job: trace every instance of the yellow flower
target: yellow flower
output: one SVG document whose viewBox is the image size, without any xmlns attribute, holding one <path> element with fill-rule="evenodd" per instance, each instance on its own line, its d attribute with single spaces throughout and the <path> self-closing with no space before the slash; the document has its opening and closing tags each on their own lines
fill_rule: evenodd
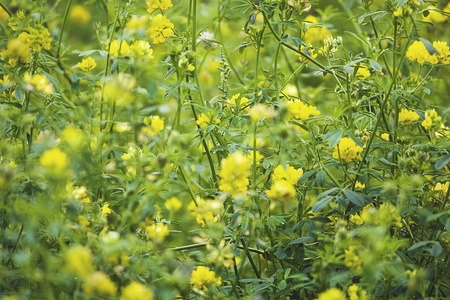
<svg viewBox="0 0 450 300">
<path fill-rule="evenodd" d="M 166 10 L 174 5 L 171 2 L 171 0 L 150 0 L 146 2 L 148 7 L 147 11 L 150 13 L 151 13 L 156 10 L 159 9 L 162 11 Z"/>
<path fill-rule="evenodd" d="M 219 173 L 220 178 L 219 183 L 219 189 L 225 193 L 232 192 L 232 197 L 236 197 L 239 194 L 244 194 L 247 190 L 249 182 L 250 170 L 250 162 L 249 157 L 238 151 L 228 156 L 226 159 L 223 159 L 221 165 Z"/>
<path fill-rule="evenodd" d="M 346 300 L 346 296 L 345 293 L 340 290 L 336 288 L 329 288 L 329 289 L 322 293 L 321 293 L 317 299 L 318 300 Z"/>
<path fill-rule="evenodd" d="M 211 118 L 205 114 L 203 113 L 201 113 L 201 114 L 196 122 L 196 124 L 200 126 L 201 127 L 206 127 L 210 125 L 212 125 Z M 215 121 L 216 124 L 219 124 L 220 122 L 220 120 L 216 118 Z"/>
<path fill-rule="evenodd" d="M 54 88 L 45 75 L 40 74 L 36 74 L 32 76 L 28 73 L 25 73 L 24 78 L 23 80 L 30 85 L 29 88 L 31 90 L 35 90 L 44 94 L 48 96 L 52 94 L 54 92 Z"/>
<path fill-rule="evenodd" d="M 403 108 L 399 114 L 399 120 L 400 124 L 404 125 L 408 125 L 420 119 L 419 115 L 416 112 L 411 110 L 412 111 Z"/>
<path fill-rule="evenodd" d="M 95 295 L 99 297 L 115 296 L 117 289 L 116 285 L 111 281 L 107 275 L 101 272 L 93 272 L 87 277 L 83 286 L 83 290 L 86 294 L 91 295 Z"/>
<path fill-rule="evenodd" d="M 27 17 L 24 12 L 25 11 L 19 10 L 17 13 L 8 20 L 8 24 L 10 28 L 14 31 L 16 31 L 20 28 L 18 27 L 21 26 L 21 29 L 24 30 L 28 30 L 28 25 L 31 21 L 31 19 L 25 20 L 28 18 Z"/>
<path fill-rule="evenodd" d="M 46 150 L 40 159 L 40 163 L 43 168 L 48 172 L 54 175 L 62 175 L 66 170 L 69 164 L 69 163 L 67 155 L 58 148 L 54 148 L 50 150 Z"/>
<path fill-rule="evenodd" d="M 439 57 L 438 55 L 439 61 L 439 62 L 443 64 L 447 64 L 450 63 L 450 49 L 448 45 L 447 47 L 447 42 L 439 41 L 435 41 L 434 43 L 433 41 L 433 46 L 439 53 Z M 449 12 L 450 14 L 450 10 L 449 8 Z"/>
<path fill-rule="evenodd" d="M 196 289 L 202 290 L 206 292 L 207 291 L 209 287 L 214 286 L 218 286 L 217 287 L 222 285 L 221 277 L 216 277 L 216 275 L 214 271 L 210 271 L 208 267 L 203 266 L 199 266 L 197 269 L 192 272 L 190 282 Z"/>
<path fill-rule="evenodd" d="M 7 11 L 4 10 L 3 7 L 0 7 L 0 22 L 2 22 L 10 18 L 9 13 L 8 15 Z"/>
<path fill-rule="evenodd" d="M 275 115 L 273 108 L 263 104 L 256 104 L 249 109 L 249 114 L 252 121 L 255 122 L 261 121 L 265 119 L 269 119 L 274 117 Z"/>
<path fill-rule="evenodd" d="M 412 61 L 415 61 L 420 64 L 424 64 L 426 62 L 433 64 L 441 63 L 446 64 L 450 62 L 450 50 L 446 42 L 437 41 L 433 42 L 433 46 L 440 54 L 433 53 L 431 56 L 423 43 L 420 41 L 416 41 L 411 45 L 410 45 L 406 54 L 406 57 Z"/>
<path fill-rule="evenodd" d="M 165 42 L 165 38 L 167 37 L 174 36 L 173 30 L 174 26 L 167 17 L 164 16 L 160 14 L 151 18 L 151 23 L 147 31 L 147 34 L 153 39 L 153 43 L 156 44 L 160 44 Z"/>
<path fill-rule="evenodd" d="M 326 27 L 318 24 L 319 22 L 317 18 L 311 15 L 309 15 L 304 19 L 305 23 L 309 25 L 309 27 L 306 31 L 303 37 L 304 42 L 309 45 L 317 46 L 326 38 L 331 36 L 332 35 L 328 32 Z"/>
<path fill-rule="evenodd" d="M 64 128 L 62 135 L 62 140 L 66 143 L 71 147 L 75 149 L 79 149 L 82 144 L 84 139 L 82 130 L 79 129 L 72 125 L 69 125 Z"/>
<path fill-rule="evenodd" d="M 183 205 L 181 201 L 177 198 L 175 197 L 174 197 L 167 199 L 164 203 L 165 207 L 169 210 L 175 212 L 179 210 L 180 210 Z"/>
<path fill-rule="evenodd" d="M 82 70 L 88 72 L 94 69 L 97 65 L 95 59 L 92 58 L 92 57 L 82 58 L 82 62 L 80 62 L 76 65 Z"/>
<path fill-rule="evenodd" d="M 6 47 L 7 48 L 2 51 L 1 56 L 3 60 L 8 60 L 9 65 L 13 67 L 18 66 L 16 65 L 20 62 L 24 62 L 22 63 L 28 62 L 30 54 L 30 51 L 27 44 L 23 41 L 19 39 L 13 39 L 8 42 Z"/>
<path fill-rule="evenodd" d="M 130 47 L 132 55 L 136 58 L 146 58 L 150 59 L 153 58 L 152 53 L 153 53 L 153 49 L 151 49 L 150 44 L 146 41 L 142 40 L 138 40 L 133 43 Z"/>
<path fill-rule="evenodd" d="M 285 180 L 274 181 L 273 183 L 270 190 L 266 192 L 267 196 L 275 200 L 287 201 L 291 199 L 292 197 L 296 195 L 296 191 L 293 184 Z"/>
<path fill-rule="evenodd" d="M 423 17 L 422 21 L 432 23 L 434 24 L 441 23 L 445 22 L 448 18 L 448 16 L 439 12 L 436 11 L 436 7 L 432 6 L 430 6 L 426 8 L 428 10 L 429 14 L 425 17 Z M 445 9 L 444 7 L 444 12 L 449 13 L 450 13 L 450 2 Z"/>
<path fill-rule="evenodd" d="M 355 76 L 355 79 L 359 80 L 363 80 L 370 76 L 371 75 L 370 71 L 366 68 L 362 67 L 359 67 Z"/>
<path fill-rule="evenodd" d="M 147 126 L 142 127 L 141 131 L 142 131 L 149 134 L 150 135 L 155 135 L 160 131 L 164 129 L 164 119 L 160 118 L 161 117 L 157 115 L 154 115 L 144 118 L 144 122 Z"/>
<path fill-rule="evenodd" d="M 387 141 L 389 141 L 389 134 L 387 133 L 383 133 L 382 135 L 381 133 L 381 138 Z"/>
<path fill-rule="evenodd" d="M 68 273 L 74 274 L 79 276 L 84 277 L 88 276 L 93 270 L 93 257 L 91 251 L 86 247 L 79 245 L 70 248 L 67 252 L 65 256 L 65 263 L 63 267 L 63 270 Z"/>
<path fill-rule="evenodd" d="M 110 48 L 110 53 L 112 56 L 119 57 L 119 52 L 121 56 L 127 56 L 131 54 L 131 50 L 130 47 L 126 41 L 122 41 L 122 42 L 118 40 L 115 40 L 111 43 Z"/>
<path fill-rule="evenodd" d="M 152 239 L 156 241 L 162 241 L 166 238 L 165 237 L 169 235 L 169 228 L 165 223 L 159 222 L 158 223 L 154 223 L 150 226 L 148 226 L 144 229 L 147 231 L 147 236 Z"/>
<path fill-rule="evenodd" d="M 297 100 L 292 100 L 288 102 L 288 114 L 296 119 L 305 120 L 312 116 L 318 116 L 320 115 L 320 111 L 318 111 L 316 107 L 306 104 L 302 101 L 299 99 L 295 99 Z"/>
<path fill-rule="evenodd" d="M 111 208 L 109 208 L 109 203 L 107 203 L 103 205 L 101 209 L 101 219 L 106 222 L 107 222 L 107 219 L 108 215 L 112 213 L 113 212 Z"/>
<path fill-rule="evenodd" d="M 337 159 L 340 158 L 349 163 L 354 160 L 362 160 L 361 153 L 363 150 L 363 148 L 359 146 L 350 138 L 342 138 L 337 146 L 338 150 L 337 148 L 333 153 L 333 157 Z"/>
<path fill-rule="evenodd" d="M 278 165 L 274 170 L 274 171 L 271 178 L 273 182 L 284 180 L 288 182 L 293 185 L 296 185 L 299 179 L 303 174 L 303 170 L 301 168 L 297 170 L 293 167 L 288 165 L 286 165 L 286 170 L 282 165 Z"/>
<path fill-rule="evenodd" d="M 31 51 L 36 52 L 40 52 L 43 50 L 51 50 L 51 44 L 52 40 L 51 35 L 47 28 L 40 25 L 36 25 L 28 29 L 29 32 L 22 32 L 17 38 L 21 40 L 27 44 Z"/>
<path fill-rule="evenodd" d="M 76 5 L 72 7 L 72 8 L 69 15 L 69 19 L 75 24 L 86 24 L 90 21 L 91 17 L 91 15 L 87 9 L 83 6 L 79 5 Z"/>
<path fill-rule="evenodd" d="M 350 245 L 349 250 L 345 250 L 345 265 L 350 268 L 354 270 L 357 274 L 361 274 L 362 272 L 362 264 L 363 262 L 361 257 L 357 255 L 357 250 L 356 246 L 351 246 Z"/>
<path fill-rule="evenodd" d="M 355 185 L 355 189 L 360 190 L 364 189 L 365 188 L 365 184 L 361 184 L 361 182 L 357 181 L 356 181 Z"/>
<path fill-rule="evenodd" d="M 367 298 L 367 294 L 366 291 L 359 287 L 355 284 L 353 284 L 348 288 L 349 300 L 364 300 Z"/>
<path fill-rule="evenodd" d="M 123 289 L 122 294 L 120 298 L 120 300 L 152 300 L 153 298 L 153 291 L 144 285 L 135 281 L 133 281 L 127 286 Z"/>
<path fill-rule="evenodd" d="M 353 214 L 355 215 L 350 215 L 349 221 L 352 223 L 353 223 L 358 226 L 363 224 L 364 223 L 360 216 L 357 214 Z"/>
</svg>

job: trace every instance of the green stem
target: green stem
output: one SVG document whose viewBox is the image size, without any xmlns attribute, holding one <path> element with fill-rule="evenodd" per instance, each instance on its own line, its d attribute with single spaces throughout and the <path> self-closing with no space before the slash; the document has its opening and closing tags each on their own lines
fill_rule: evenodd
<svg viewBox="0 0 450 300">
<path fill-rule="evenodd" d="M 182 165 L 179 165 L 179 169 L 182 177 L 185 182 L 188 189 L 188 191 L 193 201 L 196 206 L 197 208 L 198 206 L 195 195 L 192 190 L 186 176 L 184 169 Z"/>
<path fill-rule="evenodd" d="M 68 0 L 67 4 L 63 18 L 62 26 L 61 27 L 58 42 L 57 50 L 56 54 L 56 58 L 59 59 L 60 55 L 61 46 L 63 34 L 65 27 L 68 15 L 72 1 L 73 0 Z"/>
</svg>

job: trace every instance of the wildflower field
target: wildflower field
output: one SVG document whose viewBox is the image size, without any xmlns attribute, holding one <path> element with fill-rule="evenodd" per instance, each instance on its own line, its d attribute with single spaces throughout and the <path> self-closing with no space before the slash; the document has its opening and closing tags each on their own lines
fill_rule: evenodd
<svg viewBox="0 0 450 300">
<path fill-rule="evenodd" d="M 0 0 L 0 299 L 317 299 L 321 300 L 418 299 L 450 299 L 450 1 L 439 0 Z"/>
</svg>

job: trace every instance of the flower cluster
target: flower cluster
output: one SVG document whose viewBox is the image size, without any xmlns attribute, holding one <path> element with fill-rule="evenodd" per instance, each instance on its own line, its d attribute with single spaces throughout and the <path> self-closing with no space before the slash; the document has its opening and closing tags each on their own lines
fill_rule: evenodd
<svg viewBox="0 0 450 300">
<path fill-rule="evenodd" d="M 2 51 L 1 56 L 3 60 L 7 60 L 9 65 L 13 67 L 17 66 L 20 62 L 24 63 L 28 62 L 30 54 L 30 51 L 28 46 L 25 42 L 20 39 L 14 39 L 9 41 L 6 48 Z"/>
<path fill-rule="evenodd" d="M 135 281 L 133 281 L 127 286 L 122 290 L 121 298 L 119 299 L 124 300 L 152 300 L 153 298 L 153 293 L 151 289 L 144 285 Z"/>
<path fill-rule="evenodd" d="M 250 174 L 250 162 L 249 157 L 238 151 L 230 155 L 226 158 L 222 160 L 219 176 L 220 176 L 219 185 L 220 190 L 226 193 L 231 192 L 233 197 L 235 197 L 239 194 L 246 193 L 249 182 L 248 178 Z"/>
<path fill-rule="evenodd" d="M 316 107 L 306 104 L 302 101 L 298 99 L 294 100 L 289 101 L 288 106 L 288 112 L 293 118 L 301 120 L 305 120 L 312 116 L 318 116 L 320 115 L 320 111 L 318 111 Z"/>
<path fill-rule="evenodd" d="M 394 225 L 400 228 L 402 227 L 401 218 L 395 206 L 383 203 L 379 207 L 377 210 L 373 205 L 369 205 L 365 207 L 360 214 L 362 221 L 366 224 L 371 224 L 379 226 L 384 226 L 388 227 Z"/>
<path fill-rule="evenodd" d="M 147 11 L 150 13 L 151 13 L 156 10 L 159 9 L 162 11 L 166 10 L 173 6 L 173 5 L 171 2 L 171 0 L 150 0 L 146 2 L 148 7 Z"/>
<path fill-rule="evenodd" d="M 201 114 L 195 123 L 201 127 L 206 127 L 213 124 L 212 121 L 212 117 L 209 116 L 203 113 L 201 113 Z M 214 124 L 218 124 L 220 123 L 220 119 L 216 118 L 214 120 Z"/>
<path fill-rule="evenodd" d="M 438 41 L 433 42 L 433 46 L 438 52 L 430 54 L 424 44 L 420 41 L 416 41 L 411 45 L 410 45 L 405 56 L 412 61 L 415 61 L 420 64 L 424 64 L 426 62 L 430 63 L 434 65 L 439 63 L 446 64 L 450 62 L 450 50 L 446 42 Z"/>
<path fill-rule="evenodd" d="M 361 153 L 363 150 L 363 148 L 359 146 L 350 138 L 342 138 L 337 146 L 337 148 L 333 153 L 333 157 L 337 159 L 341 158 L 343 160 L 348 163 L 349 163 L 354 160 L 362 160 Z"/>
<path fill-rule="evenodd" d="M 22 32 L 17 38 L 21 40 L 27 44 L 31 51 L 36 52 L 40 52 L 43 50 L 51 50 L 51 42 L 53 41 L 47 28 L 40 25 L 36 25 L 28 29 L 30 33 Z"/>
<path fill-rule="evenodd" d="M 291 198 L 296 195 L 295 185 L 296 185 L 299 179 L 303 174 L 303 169 L 296 169 L 291 166 L 286 165 L 286 170 L 282 165 L 278 165 L 274 170 L 272 177 L 272 185 L 270 190 L 266 193 L 269 198 L 276 199 L 281 199 L 287 201 Z"/>
<path fill-rule="evenodd" d="M 56 175 L 62 175 L 66 170 L 69 164 L 68 156 L 58 148 L 54 148 L 50 150 L 46 150 L 40 159 L 41 166 L 45 169 L 48 173 Z"/>
<path fill-rule="evenodd" d="M 318 25 L 319 21 L 316 17 L 312 15 L 308 15 L 305 19 L 304 22 L 309 25 L 307 25 L 307 29 L 303 37 L 303 39 L 307 45 L 310 45 L 317 46 L 326 38 L 331 36 L 331 33 L 329 33 L 326 27 Z"/>
<path fill-rule="evenodd" d="M 145 58 L 152 59 L 153 50 L 148 42 L 143 40 L 138 40 L 134 42 L 131 46 L 125 41 L 114 40 L 110 46 L 110 54 L 115 57 L 124 56 L 132 56 L 136 58 Z"/>
<path fill-rule="evenodd" d="M 234 111 L 237 112 L 245 110 L 247 110 L 249 107 L 250 100 L 246 97 L 240 97 L 240 94 L 234 94 L 228 101 L 227 107 L 234 108 Z"/>
<path fill-rule="evenodd" d="M 153 43 L 156 44 L 160 44 L 165 42 L 167 37 L 175 36 L 173 30 L 174 26 L 167 17 L 164 16 L 160 14 L 157 15 L 151 18 L 150 26 L 147 31 L 147 34 L 153 39 Z"/>
<path fill-rule="evenodd" d="M 88 58 L 83 58 L 82 61 L 77 64 L 78 68 L 86 72 L 89 72 L 94 69 L 97 65 L 96 60 L 91 57 L 86 57 Z"/>
<path fill-rule="evenodd" d="M 150 135 L 155 135 L 160 131 L 164 129 L 164 119 L 157 115 L 154 115 L 144 118 L 144 124 L 148 126 L 141 127 L 141 131 Z"/>
<path fill-rule="evenodd" d="M 217 287 L 222 285 L 221 277 L 216 277 L 215 271 L 211 271 L 208 267 L 203 266 L 199 266 L 197 269 L 192 272 L 190 282 L 196 289 L 201 290 L 205 292 L 209 289 L 209 287 L 215 286 Z"/>
<path fill-rule="evenodd" d="M 404 125 L 408 125 L 418 120 L 419 120 L 420 116 L 414 111 L 405 109 L 402 109 L 399 114 L 399 120 L 400 124 Z"/>
<path fill-rule="evenodd" d="M 169 227 L 165 224 L 161 222 L 156 222 L 158 223 L 154 223 L 149 226 L 145 227 L 145 229 L 149 238 L 159 242 L 163 241 L 165 237 L 169 235 Z"/>
<path fill-rule="evenodd" d="M 362 259 L 357 253 L 357 247 L 352 245 L 353 246 L 350 246 L 348 250 L 345 250 L 345 265 L 350 268 L 354 270 L 357 274 L 361 274 L 362 272 L 362 263 L 363 263 Z"/>
<path fill-rule="evenodd" d="M 429 130 L 433 128 L 439 129 L 441 125 L 441 121 L 442 119 L 437 113 L 434 109 L 430 110 L 427 110 L 425 114 L 425 118 L 423 122 L 421 124 L 425 129 Z"/>
</svg>

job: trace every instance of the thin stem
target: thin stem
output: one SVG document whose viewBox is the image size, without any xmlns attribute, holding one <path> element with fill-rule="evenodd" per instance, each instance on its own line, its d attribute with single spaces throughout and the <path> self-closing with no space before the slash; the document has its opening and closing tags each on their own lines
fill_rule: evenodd
<svg viewBox="0 0 450 300">
<path fill-rule="evenodd" d="M 73 0 L 69 0 L 67 3 L 67 4 L 63 18 L 62 26 L 61 27 L 58 41 L 58 45 L 56 54 L 56 58 L 58 58 L 59 60 L 60 54 L 61 46 L 63 34 L 65 27 L 68 15 L 72 1 Z"/>
</svg>

